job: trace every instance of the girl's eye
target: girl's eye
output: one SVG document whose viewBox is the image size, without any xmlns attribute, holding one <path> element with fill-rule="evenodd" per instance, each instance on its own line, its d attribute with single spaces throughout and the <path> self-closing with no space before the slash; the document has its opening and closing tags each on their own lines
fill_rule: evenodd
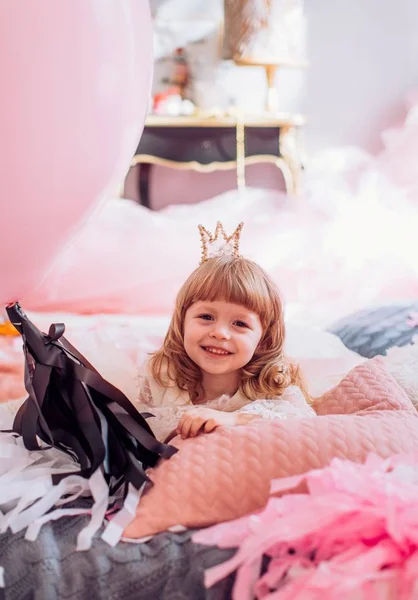
<svg viewBox="0 0 418 600">
<path fill-rule="evenodd" d="M 245 322 L 241 321 L 237 321 L 236 320 L 235 325 L 241 328 L 248 328 L 248 326 Z"/>
<path fill-rule="evenodd" d="M 211 320 L 214 318 L 211 315 L 207 314 L 202 314 L 201 316 L 200 314 L 198 318 L 204 320 Z"/>
</svg>

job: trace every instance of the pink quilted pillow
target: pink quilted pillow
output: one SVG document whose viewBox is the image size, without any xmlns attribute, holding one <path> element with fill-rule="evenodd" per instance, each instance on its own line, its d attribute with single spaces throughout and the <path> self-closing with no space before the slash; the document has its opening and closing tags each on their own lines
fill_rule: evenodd
<svg viewBox="0 0 418 600">
<path fill-rule="evenodd" d="M 351 370 L 342 380 L 339 384 L 327 392 L 315 402 L 314 407 L 318 415 L 363 413 L 378 410 L 409 410 L 413 412 L 414 408 L 407 394 L 390 373 L 381 357 L 377 357 L 361 364 Z"/>
<path fill-rule="evenodd" d="M 135 519 L 126 529 L 125 537 L 139 538 L 164 531 L 173 526 L 202 527 L 240 517 L 262 508 L 268 500 L 271 479 L 304 473 L 312 469 L 326 466 L 334 456 L 360 462 L 372 451 L 385 458 L 395 453 L 416 451 L 418 447 L 418 416 L 402 389 L 385 371 L 380 361 L 368 361 L 367 368 L 356 367 L 341 383 L 322 398 L 321 409 L 339 413 L 349 412 L 358 414 L 332 414 L 310 418 L 269 421 L 257 421 L 245 427 L 220 428 L 213 433 L 186 440 L 175 439 L 180 451 L 169 460 L 163 461 L 148 473 L 155 484 L 142 495 Z"/>
</svg>

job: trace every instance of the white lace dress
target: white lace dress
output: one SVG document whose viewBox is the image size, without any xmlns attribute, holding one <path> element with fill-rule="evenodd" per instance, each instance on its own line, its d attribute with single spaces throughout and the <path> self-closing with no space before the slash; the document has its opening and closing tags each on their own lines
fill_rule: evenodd
<svg viewBox="0 0 418 600">
<path fill-rule="evenodd" d="M 188 393 L 171 384 L 164 386 L 158 385 L 149 372 L 148 362 L 146 362 L 140 370 L 138 380 L 138 397 L 134 406 L 141 412 L 148 412 L 154 415 L 148 422 L 157 438 L 161 441 L 165 440 L 175 429 L 182 415 L 196 407 L 189 398 Z M 199 404 L 198 406 L 226 412 L 238 412 L 257 415 L 264 419 L 285 419 L 299 417 L 313 417 L 317 415 L 307 402 L 301 390 L 296 386 L 289 386 L 281 396 L 276 399 L 249 401 L 239 390 L 232 398 L 226 395 L 205 404 Z"/>
</svg>

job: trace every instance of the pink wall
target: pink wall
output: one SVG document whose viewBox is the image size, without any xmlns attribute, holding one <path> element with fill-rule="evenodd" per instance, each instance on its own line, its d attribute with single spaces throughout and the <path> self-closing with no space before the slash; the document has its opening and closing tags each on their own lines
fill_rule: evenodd
<svg viewBox="0 0 418 600">
<path fill-rule="evenodd" d="M 373 152 L 381 148 L 380 131 L 396 122 L 405 115 L 403 103 L 405 95 L 418 88 L 418 37 L 417 33 L 418 15 L 418 1 L 411 0 L 307 0 L 305 4 L 308 16 L 311 66 L 307 73 L 306 92 L 304 105 L 310 121 L 307 130 L 308 148 L 312 151 L 337 145 L 358 145 Z"/>
</svg>

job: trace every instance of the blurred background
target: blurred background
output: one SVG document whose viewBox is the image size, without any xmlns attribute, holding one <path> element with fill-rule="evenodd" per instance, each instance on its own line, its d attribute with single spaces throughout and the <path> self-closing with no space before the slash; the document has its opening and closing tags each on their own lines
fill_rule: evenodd
<svg viewBox="0 0 418 600">
<path fill-rule="evenodd" d="M 365 356 L 385 353 L 392 346 L 412 344 L 418 331 L 418 69 L 417 2 L 413 0 L 217 0 L 151 0 L 154 72 L 145 127 L 125 179 L 60 254 L 41 285 L 20 301 L 40 326 L 47 328 L 51 322 L 64 320 L 70 340 L 114 383 L 134 397 L 136 369 L 146 353 L 161 344 L 179 287 L 199 262 L 200 248 L 197 225 L 202 222 L 210 231 L 220 219 L 228 232 L 244 221 L 241 252 L 264 267 L 280 289 L 285 304 L 290 353 L 312 375 L 337 381 L 352 358 L 351 350 Z M 21 397 L 23 387 L 21 346 L 6 323 L 0 337 L 1 367 L 0 398 Z M 87 160 L 100 162 L 100 152 Z"/>
<path fill-rule="evenodd" d="M 265 69 L 261 66 L 238 66 L 232 57 L 275 62 L 279 65 L 274 78 L 280 112 L 301 113 L 308 119 L 303 132 L 304 149 L 312 158 L 324 150 L 344 146 L 356 146 L 374 154 L 383 149 L 382 131 L 402 122 L 406 114 L 408 96 L 418 87 L 416 61 L 418 54 L 418 41 L 415 24 L 418 17 L 418 5 L 412 0 L 402 0 L 395 6 L 391 0 L 365 0 L 361 2 L 321 0 L 241 1 L 213 0 L 209 3 L 201 0 L 158 0 L 151 3 L 154 20 L 155 71 L 153 89 L 154 111 L 173 113 L 181 110 L 171 95 L 175 95 L 174 80 L 185 72 L 184 96 L 192 101 L 196 111 L 216 112 L 236 106 L 256 115 L 264 111 L 267 88 Z M 181 173 L 159 169 L 155 169 L 151 194 L 153 205 L 158 208 L 170 202 L 195 201 L 207 198 L 234 185 L 234 173 L 209 174 L 198 177 L 193 172 Z M 248 180 L 251 185 L 263 185 L 279 189 L 283 187 L 280 175 L 272 165 L 249 167 Z M 139 200 L 136 173 L 131 172 L 124 195 Z M 228 48 L 240 34 L 244 36 L 248 28 L 250 33 L 241 48 Z M 184 111 L 194 110 L 187 102 Z M 266 26 L 258 24 L 265 16 Z M 229 24 L 235 19 L 235 30 Z"/>
</svg>

